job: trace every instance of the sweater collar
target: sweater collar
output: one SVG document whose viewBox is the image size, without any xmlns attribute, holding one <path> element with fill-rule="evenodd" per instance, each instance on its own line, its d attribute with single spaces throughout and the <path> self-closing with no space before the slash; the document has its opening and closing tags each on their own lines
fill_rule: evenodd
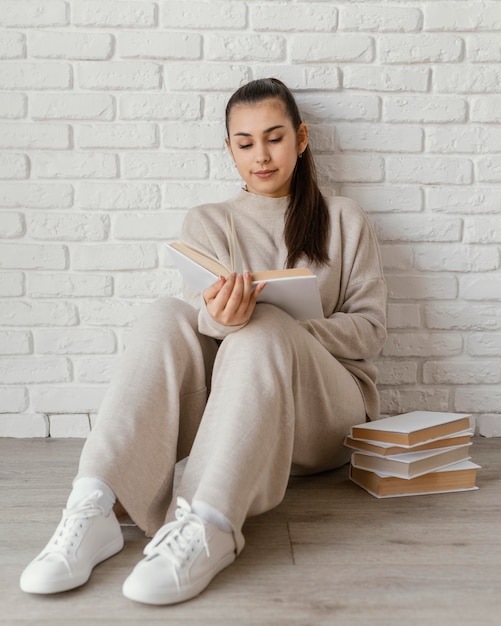
<svg viewBox="0 0 501 626">
<path fill-rule="evenodd" d="M 290 197 L 289 195 L 276 198 L 260 195 L 249 192 L 242 188 L 235 198 L 240 206 L 253 212 L 272 213 L 279 213 L 283 215 L 288 208 Z"/>
</svg>

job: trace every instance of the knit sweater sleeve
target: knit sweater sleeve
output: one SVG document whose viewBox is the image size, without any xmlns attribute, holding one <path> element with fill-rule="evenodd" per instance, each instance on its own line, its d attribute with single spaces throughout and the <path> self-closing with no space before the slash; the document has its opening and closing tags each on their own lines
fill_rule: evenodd
<svg viewBox="0 0 501 626">
<path fill-rule="evenodd" d="M 378 245 L 375 234 L 365 213 L 349 200 L 346 210 L 333 214 L 331 250 L 333 258 L 331 268 L 319 273 L 326 318 L 300 322 L 332 355 L 339 359 L 355 361 L 373 358 L 379 354 L 386 339 L 386 289 Z"/>
</svg>

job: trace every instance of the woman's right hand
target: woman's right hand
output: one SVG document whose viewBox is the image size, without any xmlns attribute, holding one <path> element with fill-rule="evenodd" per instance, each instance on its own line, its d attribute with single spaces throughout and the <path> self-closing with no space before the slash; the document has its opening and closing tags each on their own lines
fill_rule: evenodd
<svg viewBox="0 0 501 626">
<path fill-rule="evenodd" d="M 267 283 L 261 282 L 253 288 L 251 275 L 248 271 L 243 274 L 232 273 L 227 279 L 221 276 L 213 285 L 204 290 L 202 294 L 209 314 L 216 322 L 228 326 L 237 326 L 247 323 L 251 317 L 255 307 L 258 296 L 264 288 Z"/>
</svg>

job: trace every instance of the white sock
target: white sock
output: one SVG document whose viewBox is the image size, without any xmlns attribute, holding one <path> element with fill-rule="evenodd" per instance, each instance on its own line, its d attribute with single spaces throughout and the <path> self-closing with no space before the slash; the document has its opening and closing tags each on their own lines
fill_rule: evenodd
<svg viewBox="0 0 501 626">
<path fill-rule="evenodd" d="M 225 532 L 233 532 L 232 526 L 226 517 L 219 511 L 210 505 L 200 500 L 193 500 L 191 507 L 193 512 L 207 522 L 212 524 Z"/>
<path fill-rule="evenodd" d="M 73 488 L 68 498 L 67 504 L 67 508 L 71 508 L 80 501 L 90 495 L 97 490 L 102 491 L 102 496 L 98 499 L 99 504 L 103 509 L 107 517 L 110 513 L 116 500 L 114 492 L 105 482 L 98 478 L 90 478 L 84 477 L 76 480 L 73 484 Z"/>
</svg>

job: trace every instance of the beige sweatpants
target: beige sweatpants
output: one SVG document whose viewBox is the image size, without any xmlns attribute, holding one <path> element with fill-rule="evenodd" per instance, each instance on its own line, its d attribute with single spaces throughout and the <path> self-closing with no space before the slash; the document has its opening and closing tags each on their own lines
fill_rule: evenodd
<svg viewBox="0 0 501 626">
<path fill-rule="evenodd" d="M 246 517 L 269 510 L 283 499 L 290 473 L 311 473 L 338 467 L 349 459 L 349 451 L 341 445 L 349 427 L 366 420 L 363 399 L 354 377 L 297 322 L 276 307 L 264 304 L 258 305 L 249 324 L 219 342 L 197 332 L 197 311 L 185 302 L 165 297 L 153 304 L 135 329 L 119 370 L 113 378 L 93 429 L 84 446 L 77 477 L 97 477 L 108 483 L 133 520 L 150 536 L 174 513 L 176 496 L 182 496 L 189 502 L 194 499 L 207 503 L 225 515 L 232 525 L 239 551 L 244 544 L 241 529 Z M 177 461 L 188 456 L 188 460 L 177 490 L 173 495 L 174 468 Z"/>
</svg>

